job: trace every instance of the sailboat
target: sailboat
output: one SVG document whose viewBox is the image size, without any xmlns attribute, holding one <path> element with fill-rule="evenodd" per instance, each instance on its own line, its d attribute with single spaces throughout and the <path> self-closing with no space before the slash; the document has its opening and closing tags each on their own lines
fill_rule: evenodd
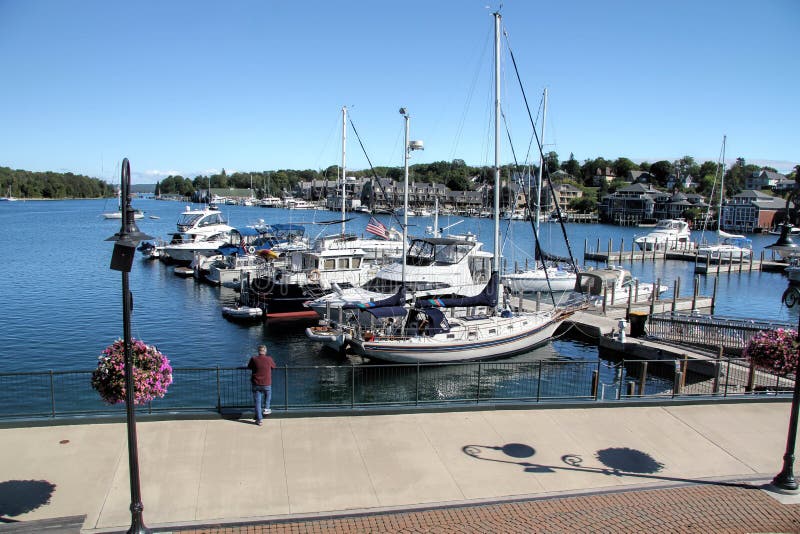
<svg viewBox="0 0 800 534">
<path fill-rule="evenodd" d="M 536 261 L 534 268 L 503 274 L 502 283 L 515 292 L 529 293 L 544 292 L 565 292 L 574 290 L 577 277 L 575 270 L 570 268 L 564 268 L 562 264 L 557 262 L 546 266 L 540 266 Z M 543 149 L 539 146 L 540 159 L 537 179 L 535 212 L 533 222 L 539 235 L 538 231 L 540 226 L 542 185 L 544 161 Z M 544 140 L 547 106 L 547 91 L 545 87 L 543 94 L 542 136 L 541 141 L 543 145 Z"/>
<path fill-rule="evenodd" d="M 118 191 L 117 195 L 118 201 L 118 208 L 116 211 L 106 212 L 103 213 L 103 217 L 106 219 L 122 219 L 122 210 L 121 191 Z M 144 216 L 144 212 L 139 209 L 134 209 L 134 219 L 142 219 Z"/>
<path fill-rule="evenodd" d="M 8 201 L 10 202 L 19 200 L 17 198 L 12 196 L 11 193 L 11 187 L 9 184 L 7 196 L 3 197 L 0 197 L 0 201 Z"/>
<path fill-rule="evenodd" d="M 743 235 L 728 233 L 722 230 L 722 216 L 725 190 L 724 185 L 725 163 L 726 135 L 724 137 L 721 152 L 721 159 L 718 165 L 720 181 L 720 198 L 718 210 L 717 233 L 718 240 L 716 244 L 703 243 L 698 248 L 698 255 L 701 257 L 707 257 L 716 261 L 730 262 L 750 259 L 752 252 L 752 242 Z"/>
<path fill-rule="evenodd" d="M 495 118 L 494 243 L 493 272 L 483 291 L 475 297 L 418 299 L 412 307 L 400 306 L 365 306 L 360 313 L 370 315 L 371 330 L 360 329 L 349 342 L 356 354 L 388 361 L 405 363 L 428 362 L 448 362 L 496 358 L 529 351 L 535 347 L 549 341 L 558 326 L 572 312 L 562 309 L 554 308 L 533 312 L 515 311 L 501 303 L 500 298 L 504 293 L 500 281 L 499 228 L 500 170 L 500 15 L 497 11 L 494 15 L 495 43 Z M 408 126 L 406 121 L 406 166 L 409 151 Z"/>
</svg>

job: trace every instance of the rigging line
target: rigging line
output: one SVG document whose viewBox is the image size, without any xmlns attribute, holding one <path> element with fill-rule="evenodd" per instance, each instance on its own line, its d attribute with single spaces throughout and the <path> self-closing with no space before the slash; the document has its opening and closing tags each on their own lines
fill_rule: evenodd
<svg viewBox="0 0 800 534">
<path fill-rule="evenodd" d="M 338 121 L 340 115 L 337 114 L 337 121 L 334 126 L 330 131 L 328 136 L 322 149 L 318 155 L 315 164 L 315 168 L 319 168 L 319 164 L 323 154 L 331 144 L 331 141 L 340 124 Z"/>
<path fill-rule="evenodd" d="M 358 141 L 371 169 L 374 180 L 380 188 L 386 200 L 387 197 L 386 192 L 382 184 L 366 151 L 360 136 L 351 118 L 348 119 Z M 402 223 L 395 212 L 395 196 L 392 194 L 392 210 L 391 217 L 397 222 L 399 226 L 403 227 Z M 407 246 L 404 242 L 403 247 Z"/>
<path fill-rule="evenodd" d="M 542 255 L 539 239 L 538 232 L 535 224 L 531 224 L 534 236 L 535 250 L 535 256 L 541 258 L 543 270 L 548 287 L 550 290 L 549 292 L 552 303 L 555 309 L 557 306 L 553 293 L 547 268 L 543 253 Z M 501 114 L 510 146 L 515 167 L 519 168 L 514 147 L 511 138 L 504 112 L 501 111 Z M 522 187 L 523 197 L 529 214 L 533 214 L 530 197 L 527 194 L 524 187 Z"/>
<path fill-rule="evenodd" d="M 479 80 L 483 78 L 481 75 L 481 66 L 484 65 L 484 58 L 486 57 L 489 46 L 492 41 L 491 37 L 493 32 L 491 28 L 487 28 L 486 38 L 484 40 L 484 44 L 483 49 L 477 61 L 473 77 L 467 94 L 467 98 L 461 115 L 458 122 L 452 150 L 450 154 L 450 160 L 454 159 L 457 151 L 458 145 L 462 136 L 468 113 L 474 96 L 476 92 L 475 90 Z"/>
<path fill-rule="evenodd" d="M 544 164 L 545 160 L 541 141 L 537 133 L 526 94 L 523 86 L 513 51 L 511 48 L 507 32 L 504 32 L 508 49 L 524 101 L 537 143 L 539 151 L 543 164 L 543 173 L 547 180 L 548 188 L 553 199 L 557 216 L 559 220 L 566 245 L 571 264 L 575 272 L 578 272 L 571 246 L 566 230 L 558 201 L 550 177 L 549 169 Z M 533 221 L 531 221 L 534 227 Z"/>
</svg>

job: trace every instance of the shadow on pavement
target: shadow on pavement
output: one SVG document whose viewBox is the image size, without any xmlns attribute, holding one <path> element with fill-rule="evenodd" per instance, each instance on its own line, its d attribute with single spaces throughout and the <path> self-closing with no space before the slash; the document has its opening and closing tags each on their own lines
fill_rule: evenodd
<svg viewBox="0 0 800 534">
<path fill-rule="evenodd" d="M 0 482 L 0 523 L 10 523 L 16 521 L 7 517 L 21 515 L 34 510 L 48 503 L 57 485 L 44 480 L 9 480 Z"/>
<path fill-rule="evenodd" d="M 510 443 L 498 446 L 484 445 L 467 445 L 461 448 L 465 454 L 478 460 L 512 464 L 525 468 L 523 472 L 534 473 L 554 473 L 560 470 L 602 474 L 612 476 L 629 476 L 657 480 L 736 487 L 750 489 L 758 489 L 746 483 L 733 483 L 656 475 L 666 466 L 645 452 L 625 447 L 603 449 L 596 452 L 595 457 L 601 466 L 583 466 L 584 458 L 576 454 L 565 454 L 561 458 L 564 465 L 544 465 L 521 459 L 533 458 L 537 450 L 530 445 L 518 443 Z"/>
</svg>

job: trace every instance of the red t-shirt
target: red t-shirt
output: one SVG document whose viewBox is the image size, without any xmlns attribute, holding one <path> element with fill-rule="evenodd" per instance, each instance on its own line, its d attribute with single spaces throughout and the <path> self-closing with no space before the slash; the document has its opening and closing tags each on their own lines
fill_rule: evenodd
<svg viewBox="0 0 800 534">
<path fill-rule="evenodd" d="M 252 371 L 251 382 L 253 385 L 266 386 L 271 386 L 271 370 L 276 367 L 274 360 L 269 356 L 264 355 L 264 356 L 259 355 L 250 358 L 247 368 Z"/>
</svg>

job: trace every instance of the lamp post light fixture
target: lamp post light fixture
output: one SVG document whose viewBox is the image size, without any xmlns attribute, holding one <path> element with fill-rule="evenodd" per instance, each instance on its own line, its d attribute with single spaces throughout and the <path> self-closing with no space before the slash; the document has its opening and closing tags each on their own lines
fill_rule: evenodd
<svg viewBox="0 0 800 534">
<path fill-rule="evenodd" d="M 795 458 L 795 452 L 798 424 L 798 416 L 800 413 L 800 364 L 795 371 L 794 385 L 786 448 L 783 458 L 783 466 L 781 472 L 774 477 L 772 485 L 783 490 L 794 491 L 800 487 L 794 476 L 793 469 Z M 798 343 L 800 346 L 800 320 L 799 318 L 797 337 Z"/>
<path fill-rule="evenodd" d="M 121 197 L 124 203 L 122 207 L 122 219 L 120 231 L 106 240 L 114 242 L 114 246 L 110 268 L 122 272 L 123 333 L 126 400 L 126 414 L 131 500 L 131 526 L 127 533 L 132 534 L 142 534 L 151 532 L 144 524 L 142 516 L 143 507 L 141 499 L 135 415 L 131 331 L 132 294 L 129 289 L 129 276 L 137 244 L 141 241 L 153 238 L 140 231 L 136 225 L 130 195 L 130 164 L 126 157 L 122 162 L 121 177 Z"/>
</svg>

